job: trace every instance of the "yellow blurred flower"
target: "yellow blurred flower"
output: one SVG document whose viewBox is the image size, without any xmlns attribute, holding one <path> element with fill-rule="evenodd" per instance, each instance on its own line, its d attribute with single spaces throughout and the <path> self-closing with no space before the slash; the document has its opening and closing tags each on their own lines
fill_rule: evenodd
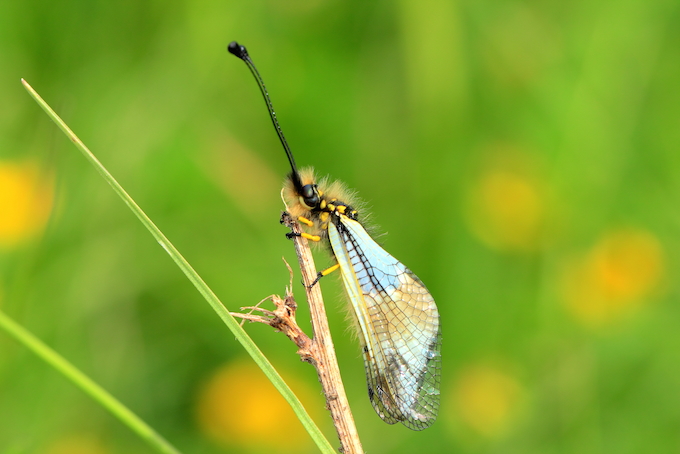
<svg viewBox="0 0 680 454">
<path fill-rule="evenodd" d="M 542 229 L 544 225 L 546 212 L 545 192 L 535 174 L 535 166 L 528 155 L 510 148 L 500 147 L 489 156 L 480 174 L 469 187 L 466 208 L 466 217 L 471 231 L 488 246 L 495 249 L 507 251 L 533 251 L 540 246 Z"/>
<path fill-rule="evenodd" d="M 502 434 L 511 424 L 513 419 L 518 413 L 522 399 L 523 388 L 513 376 L 494 367 L 486 365 L 471 365 L 461 371 L 454 390 L 455 407 L 461 421 L 481 435 L 492 437 Z"/>
<path fill-rule="evenodd" d="M 259 368 L 249 360 L 242 360 L 222 366 L 212 374 L 199 392 L 196 416 L 199 427 L 209 438 L 226 447 L 250 447 L 254 449 L 265 449 L 278 452 L 303 452 L 309 447 L 310 439 L 290 407 Z M 296 386 L 287 377 L 286 382 L 295 389 L 296 394 L 305 402 L 304 384 Z"/>
<path fill-rule="evenodd" d="M 35 236 L 43 230 L 51 212 L 53 201 L 53 177 L 40 172 L 37 166 L 31 163 L 14 163 L 6 161 L 0 161 L 0 246 L 5 248 L 17 245 Z"/>
<path fill-rule="evenodd" d="M 105 448 L 101 441 L 90 435 L 73 435 L 61 438 L 60 438 L 50 444 L 44 451 L 45 454 L 106 454 L 110 451 Z"/>
<path fill-rule="evenodd" d="M 585 324 L 596 326 L 619 320 L 623 316 L 633 312 L 647 301 L 660 282 L 664 273 L 664 260 L 662 247 L 658 239 L 647 231 L 636 229 L 622 229 L 609 233 L 584 256 L 576 260 L 567 267 L 562 277 L 562 291 L 566 306 L 578 320 Z"/>
</svg>

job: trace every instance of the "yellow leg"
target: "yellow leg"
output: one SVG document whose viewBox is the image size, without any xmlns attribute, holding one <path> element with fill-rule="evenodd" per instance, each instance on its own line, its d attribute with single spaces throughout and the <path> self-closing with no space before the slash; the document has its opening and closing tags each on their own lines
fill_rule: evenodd
<svg viewBox="0 0 680 454">
<path fill-rule="evenodd" d="M 338 263 L 324 270 L 319 273 L 321 276 L 325 276 L 339 269 L 340 265 L 339 263 Z"/>
<path fill-rule="evenodd" d="M 298 222 L 302 223 L 310 227 L 313 227 L 314 225 L 313 221 L 301 216 L 299 216 L 297 220 L 298 220 Z"/>
<path fill-rule="evenodd" d="M 312 235 L 304 232 L 300 234 L 300 236 L 307 239 L 311 241 L 319 242 L 321 239 L 321 237 L 316 235 Z"/>
<path fill-rule="evenodd" d="M 317 273 L 317 277 L 316 278 L 308 288 L 312 288 L 321 278 L 339 269 L 340 265 L 339 263 Z"/>
</svg>

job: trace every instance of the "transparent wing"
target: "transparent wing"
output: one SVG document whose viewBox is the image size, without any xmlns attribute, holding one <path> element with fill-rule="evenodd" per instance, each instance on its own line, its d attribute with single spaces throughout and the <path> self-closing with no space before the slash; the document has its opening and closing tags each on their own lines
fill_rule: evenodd
<svg viewBox="0 0 680 454">
<path fill-rule="evenodd" d="M 375 410 L 384 421 L 391 424 L 399 422 L 414 430 L 421 430 L 431 426 L 438 413 L 441 357 L 440 353 L 441 339 L 438 310 L 432 297 L 423 283 L 405 266 L 380 247 L 367 233 L 360 223 L 342 215 L 334 222 L 329 223 L 329 237 L 332 248 L 340 266 L 343 280 L 358 321 L 367 377 L 369 396 Z"/>
</svg>

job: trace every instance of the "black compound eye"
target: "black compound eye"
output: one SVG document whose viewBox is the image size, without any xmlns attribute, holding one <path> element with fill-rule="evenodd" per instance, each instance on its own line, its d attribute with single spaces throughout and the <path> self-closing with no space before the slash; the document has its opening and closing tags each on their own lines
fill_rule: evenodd
<svg viewBox="0 0 680 454">
<path fill-rule="evenodd" d="M 300 195 L 305 199 L 306 199 L 310 198 L 314 196 L 314 189 L 313 185 L 309 184 L 307 184 L 302 187 Z"/>
<path fill-rule="evenodd" d="M 316 207 L 319 203 L 319 198 L 318 193 L 316 189 L 316 185 L 308 184 L 303 186 L 300 192 L 301 197 L 303 198 L 304 202 L 308 207 L 312 208 Z"/>
</svg>

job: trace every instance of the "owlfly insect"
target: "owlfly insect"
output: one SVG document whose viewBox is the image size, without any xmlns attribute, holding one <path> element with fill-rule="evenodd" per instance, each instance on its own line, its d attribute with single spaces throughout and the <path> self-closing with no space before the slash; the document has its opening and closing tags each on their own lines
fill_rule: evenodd
<svg viewBox="0 0 680 454">
<path fill-rule="evenodd" d="M 244 61 L 257 81 L 268 108 L 271 119 L 288 158 L 291 168 L 284 190 L 284 195 L 290 214 L 308 229 L 301 236 L 315 242 L 327 242 L 337 263 L 326 270 L 319 272 L 317 279 L 339 269 L 357 323 L 366 371 L 369 398 L 378 415 L 389 424 L 400 422 L 412 430 L 421 430 L 430 426 L 436 419 L 440 402 L 441 334 L 439 313 L 433 298 L 423 283 L 413 272 L 378 245 L 368 233 L 359 219 L 358 210 L 351 201 L 351 195 L 341 183 L 316 179 L 312 169 L 298 170 L 291 151 L 279 125 L 270 99 L 262 79 L 244 46 L 232 41 L 228 51 Z"/>
</svg>

